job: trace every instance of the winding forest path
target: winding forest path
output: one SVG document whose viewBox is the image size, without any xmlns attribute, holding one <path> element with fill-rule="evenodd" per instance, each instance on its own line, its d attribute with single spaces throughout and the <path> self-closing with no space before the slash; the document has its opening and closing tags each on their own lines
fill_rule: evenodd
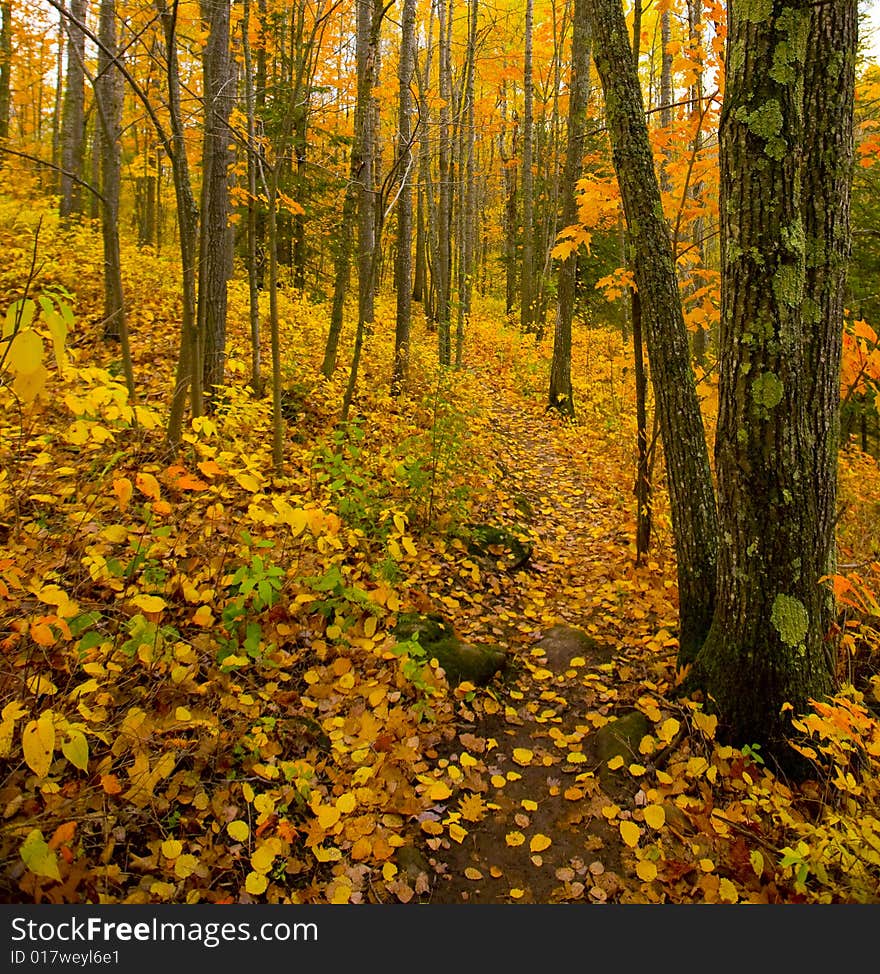
<svg viewBox="0 0 880 974">
<path fill-rule="evenodd" d="M 494 638 L 506 645 L 515 662 L 507 682 L 470 713 L 465 706 L 458 734 L 436 758 L 436 769 L 448 769 L 451 781 L 471 790 L 465 798 L 441 804 L 422 822 L 424 850 L 436 874 L 430 902 L 461 903 L 645 901 L 634 860 L 621 838 L 620 825 L 645 798 L 636 779 L 616 780 L 601 768 L 596 743 L 597 729 L 627 709 L 667 672 L 670 641 L 663 625 L 670 625 L 668 602 L 652 611 L 645 598 L 657 589 L 647 579 L 662 566 L 635 570 L 630 547 L 630 502 L 616 485 L 627 482 L 626 470 L 607 476 L 607 467 L 619 460 L 608 453 L 608 440 L 584 422 L 573 426 L 499 394 L 491 399 L 487 420 L 494 434 L 497 463 L 511 506 L 485 514 L 499 523 L 527 524 L 534 555 L 521 570 L 484 575 L 484 592 L 470 614 L 452 613 L 457 630 L 475 642 Z"/>
</svg>

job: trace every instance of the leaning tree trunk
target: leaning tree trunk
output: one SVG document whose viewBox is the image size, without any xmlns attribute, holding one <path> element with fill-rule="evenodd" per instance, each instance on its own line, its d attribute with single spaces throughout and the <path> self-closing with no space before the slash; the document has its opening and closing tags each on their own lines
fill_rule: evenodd
<svg viewBox="0 0 880 974">
<path fill-rule="evenodd" d="M 588 0 L 587 9 L 593 31 L 594 57 L 605 93 L 606 112 L 613 150 L 613 160 L 619 182 L 633 250 L 633 268 L 640 297 L 665 457 L 677 561 L 680 623 L 680 659 L 685 662 L 694 659 L 711 624 L 714 601 L 717 523 L 707 445 L 692 371 L 669 232 L 663 214 L 645 118 L 641 91 L 620 0 Z"/>
<path fill-rule="evenodd" d="M 576 184 L 581 175 L 585 124 L 590 91 L 590 27 L 586 12 L 586 0 L 576 0 L 574 5 L 568 128 L 562 193 L 561 226 L 566 229 L 577 222 Z M 561 261 L 558 274 L 558 302 L 548 397 L 548 408 L 556 408 L 561 414 L 572 417 L 575 413 L 571 377 L 571 346 L 577 263 L 577 254 L 575 250 Z"/>
<path fill-rule="evenodd" d="M 848 245 L 849 162 L 856 28 L 854 2 L 805 7 L 797 0 L 777 0 L 760 11 L 733 7 L 729 25 L 726 90 L 720 128 L 722 276 L 719 407 L 716 453 L 721 538 L 716 609 L 711 631 L 697 660 L 696 675 L 719 711 L 724 737 L 741 744 L 761 743 L 784 766 L 792 760 L 785 741 L 790 725 L 786 704 L 799 714 L 832 688 L 833 644 L 826 640 L 827 601 L 820 579 L 827 569 L 832 543 L 838 394 L 835 358 L 839 338 L 842 262 Z M 803 85 L 808 85 L 805 107 L 818 113 L 805 131 Z M 825 203 L 807 201 L 805 193 L 818 194 Z M 835 316 L 832 322 L 817 321 L 827 311 Z"/>
</svg>

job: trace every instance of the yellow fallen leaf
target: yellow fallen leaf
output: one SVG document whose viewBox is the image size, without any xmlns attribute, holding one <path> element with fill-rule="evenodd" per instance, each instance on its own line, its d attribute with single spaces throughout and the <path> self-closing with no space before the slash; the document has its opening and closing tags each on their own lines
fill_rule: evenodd
<svg viewBox="0 0 880 974">
<path fill-rule="evenodd" d="M 508 832 L 505 838 L 506 844 L 511 847 L 516 847 L 522 845 L 525 840 L 525 836 L 519 831 Z"/>
<path fill-rule="evenodd" d="M 245 888 L 247 892 L 253 895 L 260 895 L 265 891 L 268 885 L 268 880 L 266 876 L 257 872 L 251 872 L 246 876 Z"/>
<path fill-rule="evenodd" d="M 530 852 L 537 853 L 544 851 L 552 844 L 552 840 L 547 836 L 538 832 L 531 839 L 529 844 Z"/>
<path fill-rule="evenodd" d="M 653 804 L 645 807 L 644 812 L 644 817 L 645 821 L 652 829 L 661 829 L 665 823 L 665 813 L 664 809 L 661 805 Z"/>
<path fill-rule="evenodd" d="M 657 868 L 655 864 L 648 860 L 642 860 L 637 863 L 636 872 L 639 878 L 646 882 L 649 882 L 655 879 L 657 875 Z"/>
<path fill-rule="evenodd" d="M 468 834 L 468 831 L 456 823 L 451 823 L 448 828 L 450 837 L 456 842 L 460 844 Z"/>
<path fill-rule="evenodd" d="M 161 612 L 166 607 L 166 603 L 161 597 L 145 594 L 141 594 L 132 599 L 132 604 L 139 608 L 144 612 L 151 613 Z"/>
<path fill-rule="evenodd" d="M 512 758 L 515 763 L 521 766 L 528 766 L 531 762 L 534 755 L 532 751 L 526 748 L 515 748 L 512 754 Z"/>
<path fill-rule="evenodd" d="M 431 785 L 428 791 L 428 797 L 433 801 L 442 801 L 450 797 L 452 793 L 450 788 L 443 782 L 438 781 Z"/>
<path fill-rule="evenodd" d="M 246 841 L 249 835 L 250 831 L 248 824 L 242 820 L 236 820 L 231 822 L 227 826 L 227 831 L 231 838 L 238 842 L 242 842 Z"/>
<path fill-rule="evenodd" d="M 484 878 L 482 873 L 477 869 L 473 867 L 468 867 L 464 870 L 464 874 L 467 879 L 474 881 L 480 880 Z"/>
<path fill-rule="evenodd" d="M 634 822 L 627 820 L 620 823 L 619 828 L 621 836 L 626 845 L 632 848 L 638 845 L 641 832 L 638 826 Z"/>
<path fill-rule="evenodd" d="M 733 883 L 728 878 L 722 878 L 719 882 L 718 892 L 719 898 L 722 902 L 731 903 L 737 903 L 739 899 L 739 895 Z"/>
</svg>

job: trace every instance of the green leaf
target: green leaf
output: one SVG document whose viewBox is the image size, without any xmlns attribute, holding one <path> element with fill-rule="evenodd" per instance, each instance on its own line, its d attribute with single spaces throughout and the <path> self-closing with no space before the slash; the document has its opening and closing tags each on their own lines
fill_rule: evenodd
<svg viewBox="0 0 880 974">
<path fill-rule="evenodd" d="M 36 875 L 57 880 L 61 879 L 55 852 L 50 849 L 40 830 L 35 829 L 31 831 L 21 846 L 20 855 L 28 869 Z"/>
<path fill-rule="evenodd" d="M 77 768 L 82 771 L 87 771 L 89 756 L 89 750 L 88 743 L 84 734 L 80 731 L 72 729 L 68 731 L 68 740 L 62 744 L 61 750 L 65 757 Z"/>
</svg>

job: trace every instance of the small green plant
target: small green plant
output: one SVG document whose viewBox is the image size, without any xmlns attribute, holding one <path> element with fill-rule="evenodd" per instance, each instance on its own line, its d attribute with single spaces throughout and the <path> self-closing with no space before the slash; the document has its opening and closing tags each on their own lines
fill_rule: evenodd
<svg viewBox="0 0 880 974">
<path fill-rule="evenodd" d="M 346 584 L 346 580 L 338 565 L 331 565 L 322 575 L 306 577 L 301 580 L 322 597 L 315 602 L 313 610 L 324 617 L 328 622 L 339 626 L 344 631 L 358 617 L 365 611 L 377 617 L 381 615 L 382 611 L 363 589 Z M 353 615 L 352 608 L 357 610 Z"/>
<path fill-rule="evenodd" d="M 222 641 L 218 655 L 218 663 L 242 649 L 247 655 L 258 660 L 262 654 L 262 626 L 249 614 L 257 614 L 274 605 L 283 586 L 284 570 L 268 561 L 260 553 L 252 552 L 249 561 L 238 566 L 227 583 L 230 597 L 221 614 L 223 624 L 229 634 L 228 638 Z M 252 547 L 271 548 L 275 543 L 267 539 L 256 543 L 246 530 L 241 535 L 249 552 Z"/>
<path fill-rule="evenodd" d="M 330 437 L 329 441 L 317 450 L 313 458 L 313 466 L 316 481 L 327 490 L 340 517 L 350 526 L 363 529 L 367 535 L 372 536 L 375 526 L 379 521 L 378 514 L 382 506 L 380 497 L 363 473 L 363 444 L 365 433 L 360 419 L 354 419 L 336 427 Z"/>
<path fill-rule="evenodd" d="M 742 746 L 741 751 L 744 757 L 751 759 L 755 764 L 763 766 L 766 763 L 760 753 L 760 744 L 749 744 Z"/>
<path fill-rule="evenodd" d="M 409 639 L 396 643 L 392 651 L 401 658 L 401 673 L 412 686 L 418 696 L 413 708 L 419 720 L 435 720 L 435 715 L 428 701 L 441 691 L 426 679 L 426 668 L 430 663 L 427 649 L 419 644 L 417 632 Z"/>
</svg>

